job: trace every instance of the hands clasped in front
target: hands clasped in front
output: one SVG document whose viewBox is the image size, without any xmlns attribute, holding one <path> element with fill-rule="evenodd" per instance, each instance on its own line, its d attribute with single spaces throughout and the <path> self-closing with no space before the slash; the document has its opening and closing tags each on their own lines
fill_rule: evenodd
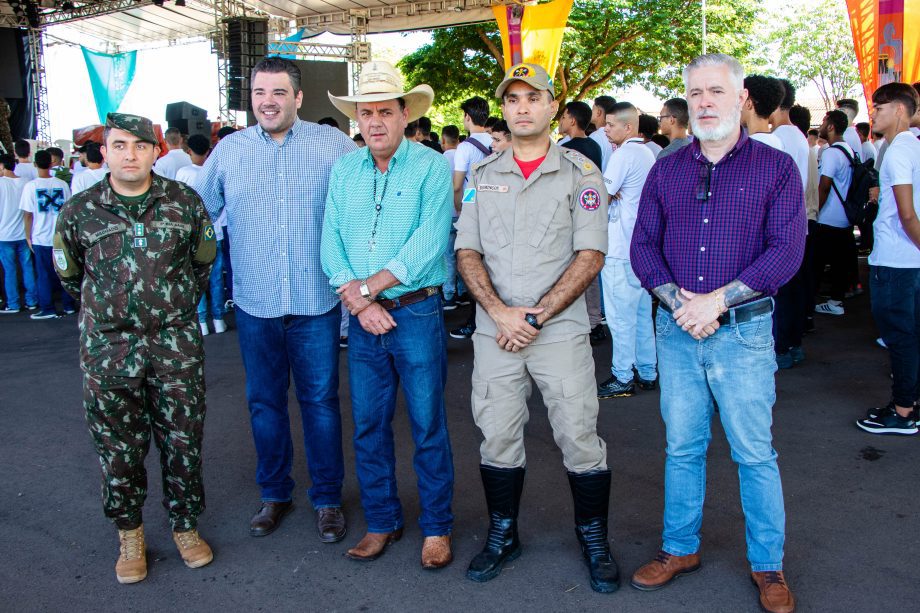
<svg viewBox="0 0 920 613">
<path fill-rule="evenodd" d="M 496 341 L 502 349 L 512 352 L 518 352 L 531 344 L 537 337 L 540 331 L 526 322 L 525 318 L 529 313 L 538 316 L 544 311 L 544 307 L 509 307 L 505 306 L 492 316 L 499 331 L 496 335 Z"/>
<path fill-rule="evenodd" d="M 368 299 L 360 294 L 360 281 L 354 280 L 341 285 L 337 290 L 342 302 L 351 314 L 357 317 L 360 324 L 365 331 L 374 335 L 382 335 L 395 328 L 397 324 L 391 315 L 378 303 Z"/>
<path fill-rule="evenodd" d="M 688 290 L 681 288 L 679 293 L 683 300 L 683 305 L 673 312 L 674 319 L 681 328 L 697 340 L 701 340 L 715 333 L 720 326 L 718 318 L 726 309 L 721 294 L 714 292 L 703 294 L 696 294 Z"/>
</svg>

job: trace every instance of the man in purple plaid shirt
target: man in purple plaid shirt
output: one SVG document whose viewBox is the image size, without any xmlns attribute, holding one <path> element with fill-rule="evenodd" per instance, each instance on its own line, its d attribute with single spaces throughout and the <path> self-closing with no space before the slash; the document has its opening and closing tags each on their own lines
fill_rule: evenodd
<svg viewBox="0 0 920 613">
<path fill-rule="evenodd" d="M 667 446 L 663 543 L 655 559 L 635 572 L 631 584 L 639 590 L 654 590 L 700 567 L 699 546 L 705 488 L 705 467 L 714 403 L 718 405 L 720 418 L 739 470 L 741 500 L 746 522 L 747 555 L 763 609 L 773 612 L 792 612 L 796 604 L 783 575 L 785 516 L 781 482 L 771 432 L 776 364 L 772 336 L 772 295 L 796 273 L 802 259 L 806 229 L 802 184 L 791 156 L 753 140 L 740 127 L 740 109 L 747 97 L 741 64 L 727 55 L 715 54 L 696 57 L 684 71 L 694 142 L 655 164 L 645 183 L 631 246 L 631 266 L 644 287 L 656 294 L 661 302 L 656 321 L 661 391 L 661 411 L 666 427 Z"/>
</svg>

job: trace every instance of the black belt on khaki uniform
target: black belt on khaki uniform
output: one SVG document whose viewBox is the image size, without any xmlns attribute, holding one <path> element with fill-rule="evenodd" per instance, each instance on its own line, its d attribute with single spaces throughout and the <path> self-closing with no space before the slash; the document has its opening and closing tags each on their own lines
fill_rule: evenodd
<svg viewBox="0 0 920 613">
<path fill-rule="evenodd" d="M 400 296 L 393 299 L 378 298 L 376 302 L 381 305 L 384 309 L 390 311 L 405 306 L 420 302 L 438 293 L 440 288 L 434 286 L 429 286 Z"/>
<path fill-rule="evenodd" d="M 773 312 L 773 301 L 768 298 L 764 298 L 757 301 L 732 308 L 719 316 L 718 321 L 720 325 L 738 324 L 747 322 L 757 316 Z M 662 302 L 658 306 L 667 312 L 672 314 L 672 310 Z"/>
</svg>

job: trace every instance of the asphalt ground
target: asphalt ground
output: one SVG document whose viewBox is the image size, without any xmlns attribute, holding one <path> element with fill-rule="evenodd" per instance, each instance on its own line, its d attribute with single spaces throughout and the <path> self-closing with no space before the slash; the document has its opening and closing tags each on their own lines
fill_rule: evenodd
<svg viewBox="0 0 920 613">
<path fill-rule="evenodd" d="M 622 570 L 624 587 L 612 596 L 591 592 L 573 530 L 572 505 L 565 473 L 536 387 L 527 432 L 528 469 L 519 523 L 525 553 L 492 582 L 478 585 L 464 578 L 467 562 L 481 549 L 486 531 L 486 509 L 478 472 L 480 438 L 469 409 L 472 344 L 450 339 L 447 408 L 456 470 L 454 564 L 438 572 L 423 571 L 419 564 L 418 502 L 411 462 L 412 446 L 404 411 L 397 411 L 396 428 L 399 484 L 407 521 L 405 536 L 374 563 L 357 563 L 342 556 L 365 532 L 352 451 L 346 351 L 341 352 L 341 391 L 346 461 L 344 501 L 350 531 L 341 544 L 320 544 L 306 493 L 308 479 L 301 439 L 295 437 L 296 509 L 277 532 L 265 538 L 250 537 L 247 523 L 260 504 L 236 329 L 206 338 L 207 413 L 204 449 L 207 507 L 199 528 L 215 551 L 215 562 L 199 570 L 186 569 L 174 547 L 159 498 L 160 476 L 155 450 L 148 457 L 150 492 L 145 510 L 149 577 L 133 587 L 118 585 L 113 574 L 118 551 L 116 529 L 103 517 L 99 494 L 99 470 L 82 413 L 76 317 L 32 322 L 25 313 L 0 318 L 0 611 L 591 611 L 758 611 L 757 591 L 749 582 L 736 470 L 717 419 L 710 451 L 701 571 L 650 594 L 628 587 L 629 574 L 655 554 L 660 542 L 663 489 L 664 430 L 658 409 L 658 392 L 641 392 L 633 398 L 602 401 L 598 429 L 608 445 L 613 482 L 610 520 L 613 549 Z M 915 557 L 919 543 L 917 472 L 920 438 L 871 436 L 856 429 L 854 420 L 889 398 L 888 355 L 876 343 L 866 295 L 848 301 L 844 317 L 818 316 L 818 331 L 806 337 L 807 362 L 778 374 L 774 433 L 784 484 L 787 515 L 786 573 L 802 611 L 918 611 Z M 595 348 L 598 382 L 607 377 L 610 341 Z M 468 306 L 446 314 L 448 328 L 463 323 Z M 300 431 L 299 411 L 290 411 L 295 433 Z M 292 389 L 289 406 L 297 407 Z"/>
</svg>

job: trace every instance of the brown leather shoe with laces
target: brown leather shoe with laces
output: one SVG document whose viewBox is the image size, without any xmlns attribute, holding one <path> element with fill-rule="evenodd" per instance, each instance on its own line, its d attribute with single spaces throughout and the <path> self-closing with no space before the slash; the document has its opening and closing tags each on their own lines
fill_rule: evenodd
<svg viewBox="0 0 920 613">
<path fill-rule="evenodd" d="M 190 568 L 198 568 L 209 564 L 213 559 L 213 553 L 210 547 L 200 536 L 197 530 L 193 530 L 182 532 L 173 532 L 173 539 L 186 566 Z"/>
<path fill-rule="evenodd" d="M 342 540 L 346 534 L 346 520 L 341 507 L 325 507 L 317 510 L 317 527 L 321 542 L 326 543 L 334 543 Z"/>
<path fill-rule="evenodd" d="M 752 581 L 759 590 L 760 603 L 763 610 L 769 613 L 792 613 L 795 609 L 795 600 L 791 591 L 786 583 L 783 571 L 767 571 L 763 572 L 751 572 Z"/>
<path fill-rule="evenodd" d="M 141 581 L 147 577 L 146 551 L 143 524 L 132 530 L 119 530 L 120 550 L 120 555 L 115 567 L 117 581 L 122 584 L 129 584 Z"/>
<path fill-rule="evenodd" d="M 358 561 L 370 561 L 375 560 L 381 556 L 387 547 L 401 538 L 404 530 L 400 528 L 395 531 L 387 533 L 378 533 L 368 532 L 360 542 L 354 547 L 348 550 L 345 555 L 349 558 Z"/>
<path fill-rule="evenodd" d="M 701 568 L 699 553 L 682 556 L 674 556 L 660 549 L 654 560 L 639 568 L 634 574 L 631 581 L 632 587 L 644 591 L 652 591 L 662 588 L 678 576 L 693 573 Z"/>
<path fill-rule="evenodd" d="M 429 570 L 437 570 L 445 567 L 452 562 L 451 539 L 451 535 L 425 537 L 421 555 L 421 564 L 424 569 Z"/>
</svg>

